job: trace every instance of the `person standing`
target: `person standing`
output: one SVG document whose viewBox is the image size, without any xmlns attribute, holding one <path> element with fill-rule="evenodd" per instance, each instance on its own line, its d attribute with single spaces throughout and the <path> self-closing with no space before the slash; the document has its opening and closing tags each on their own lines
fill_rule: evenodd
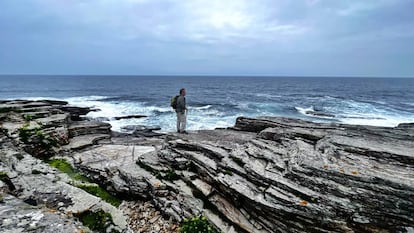
<svg viewBox="0 0 414 233">
<path fill-rule="evenodd" d="M 177 98 L 177 104 L 176 108 L 177 118 L 177 132 L 187 134 L 186 127 L 186 119 L 187 111 L 185 95 L 186 95 L 186 91 L 183 87 L 179 92 L 180 95 Z"/>
</svg>

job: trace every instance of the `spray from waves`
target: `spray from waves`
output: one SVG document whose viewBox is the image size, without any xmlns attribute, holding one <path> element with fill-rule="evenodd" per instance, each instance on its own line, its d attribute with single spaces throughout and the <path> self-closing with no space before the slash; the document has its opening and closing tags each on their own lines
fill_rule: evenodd
<svg viewBox="0 0 414 233">
<path fill-rule="evenodd" d="M 176 115 L 172 108 L 167 104 L 163 106 L 155 105 L 154 104 L 150 105 L 146 102 L 124 101 L 108 101 L 108 98 L 104 96 L 89 96 L 85 97 L 73 97 L 65 99 L 67 101 L 71 104 L 78 106 L 93 107 L 101 110 L 88 113 L 87 117 L 93 119 L 99 119 L 112 125 L 112 130 L 117 131 L 123 131 L 123 127 L 127 125 L 138 125 L 159 126 L 163 132 L 168 132 L 175 131 L 176 125 Z M 222 127 L 227 127 L 233 125 L 235 120 L 235 116 L 230 116 L 210 105 L 205 105 L 196 107 L 189 106 L 188 121 L 188 129 L 191 130 L 212 129 Z M 116 120 L 115 117 L 124 116 L 128 115 L 146 115 L 146 118 L 133 119 L 126 119 Z"/>
<path fill-rule="evenodd" d="M 313 112 L 315 111 L 313 107 L 314 106 L 311 106 L 307 108 L 299 107 L 295 107 L 296 110 L 300 113 L 304 115 L 308 116 L 308 112 L 311 112 L 309 111 Z"/>
<path fill-rule="evenodd" d="M 213 106 L 211 105 L 204 105 L 206 106 L 194 107 L 193 108 L 198 110 L 209 109 Z"/>
<path fill-rule="evenodd" d="M 269 99 L 279 98 L 283 97 L 280 95 L 276 95 L 264 93 L 259 93 L 255 94 L 255 96 L 264 98 Z"/>
<path fill-rule="evenodd" d="M 313 99 L 301 106 L 294 107 L 295 111 L 292 112 L 293 107 L 291 102 L 282 103 L 257 101 L 253 102 L 235 102 L 216 104 L 201 104 L 194 106 L 189 106 L 188 123 L 188 130 L 212 129 L 233 126 L 237 116 L 259 117 L 257 116 L 275 116 L 296 117 L 319 122 L 339 122 L 347 124 L 352 124 L 382 126 L 386 126 L 393 127 L 403 122 L 413 122 L 414 118 L 413 114 L 409 112 L 394 109 L 386 106 L 373 103 L 359 102 L 340 98 L 326 97 L 326 96 L 319 99 Z M 87 117 L 101 120 L 110 123 L 114 131 L 123 131 L 121 128 L 127 125 L 136 125 L 159 126 L 163 132 L 168 132 L 175 131 L 176 123 L 176 118 L 175 113 L 167 103 L 157 105 L 156 103 L 143 101 L 115 99 L 108 100 L 108 96 L 84 96 L 82 97 L 72 97 L 63 99 L 73 105 L 78 106 L 91 107 L 99 109 L 101 111 L 90 112 Z M 148 118 L 115 120 L 113 117 L 126 116 L 129 115 L 144 115 Z M 45 99 L 55 99 L 57 98 L 39 97 L 26 99 L 40 100 Z M 332 114 L 333 116 L 328 116 L 322 114 Z"/>
<path fill-rule="evenodd" d="M 403 122 L 410 122 L 414 121 L 414 117 L 411 113 L 398 110 L 387 107 L 374 105 L 371 103 L 359 102 L 352 100 L 346 100 L 330 99 L 335 101 L 334 103 L 321 101 L 317 111 L 316 112 L 314 106 L 308 107 L 295 107 L 298 113 L 304 116 L 318 119 L 320 121 L 329 120 L 325 122 L 330 122 L 333 120 L 346 124 L 379 126 L 394 127 Z"/>
</svg>

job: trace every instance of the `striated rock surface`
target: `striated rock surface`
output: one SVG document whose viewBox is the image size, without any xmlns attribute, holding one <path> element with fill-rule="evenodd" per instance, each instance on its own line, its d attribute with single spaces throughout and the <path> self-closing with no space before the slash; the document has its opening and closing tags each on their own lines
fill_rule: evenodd
<svg viewBox="0 0 414 233">
<path fill-rule="evenodd" d="M 1 232 L 7 233 L 28 232 L 56 233 L 54 232 L 69 233 L 87 231 L 82 225 L 82 224 L 69 217 L 64 214 L 56 213 L 56 211 L 46 208 L 41 208 L 30 205 L 15 197 L 7 194 L 0 205 L 0 220 Z"/>
<path fill-rule="evenodd" d="M 0 101 L 0 109 L 11 108 L 0 113 L 1 127 L 1 170 L 7 173 L 7 177 L 1 181 L 0 186 L 8 206 L 16 205 L 16 215 L 24 216 L 26 209 L 21 202 L 36 203 L 34 211 L 57 210 L 59 216 L 51 216 L 56 222 L 65 221 L 67 229 L 79 229 L 83 224 L 66 213 L 98 208 L 112 214 L 115 228 L 125 232 L 176 232 L 181 221 L 192 216 L 205 215 L 215 227 L 226 233 L 265 232 L 414 232 L 414 131 L 411 123 L 402 124 L 394 128 L 333 124 L 318 124 L 295 119 L 266 117 L 257 119 L 240 117 L 233 128 L 195 131 L 188 134 L 172 134 L 163 135 L 127 134 L 111 132 L 109 124 L 92 121 L 73 121 L 81 118 L 77 114 L 87 110 L 64 109 L 66 102 Z M 55 155 L 67 160 L 92 181 L 126 201 L 118 208 L 73 186 L 74 181 L 39 160 L 20 150 L 22 144 L 19 129 L 23 127 L 39 127 L 46 133 L 56 136 L 56 130 L 63 139 L 53 149 Z M 24 116 L 28 111 L 35 119 Z M 148 130 L 140 125 L 139 131 Z M 29 222 L 24 229 L 29 229 Z"/>
</svg>

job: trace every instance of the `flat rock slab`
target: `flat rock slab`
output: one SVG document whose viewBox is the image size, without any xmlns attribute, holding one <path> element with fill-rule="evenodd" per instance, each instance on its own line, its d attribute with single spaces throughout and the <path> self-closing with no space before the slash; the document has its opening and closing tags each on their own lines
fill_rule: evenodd
<svg viewBox="0 0 414 233">
<path fill-rule="evenodd" d="M 89 150 L 83 152 L 77 153 L 73 155 L 74 162 L 83 166 L 84 167 L 88 167 L 94 170 L 104 171 L 107 169 L 119 168 L 130 165 L 131 163 L 135 164 L 136 160 L 143 154 L 155 151 L 155 148 L 151 146 L 138 146 L 116 145 L 102 145 L 102 146 Z"/>
<path fill-rule="evenodd" d="M 82 121 L 78 122 L 74 122 L 68 127 L 69 133 L 70 136 L 73 137 L 81 135 L 94 134 L 109 134 L 110 132 L 111 125 L 108 123 L 101 122 L 95 121 Z"/>
<path fill-rule="evenodd" d="M 63 149 L 74 150 L 78 150 L 83 149 L 90 146 L 95 145 L 96 145 L 99 140 L 108 139 L 110 138 L 110 135 L 106 134 L 94 134 L 90 135 L 85 135 L 77 136 L 73 138 L 70 139 L 70 143 L 69 144 L 62 147 Z"/>
</svg>

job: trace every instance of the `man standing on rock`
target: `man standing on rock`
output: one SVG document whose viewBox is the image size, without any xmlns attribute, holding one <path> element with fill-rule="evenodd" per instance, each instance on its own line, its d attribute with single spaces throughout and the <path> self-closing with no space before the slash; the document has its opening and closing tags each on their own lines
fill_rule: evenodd
<svg viewBox="0 0 414 233">
<path fill-rule="evenodd" d="M 177 98 L 176 112 L 177 114 L 177 132 L 187 134 L 186 129 L 186 117 L 187 111 L 185 95 L 186 95 L 186 90 L 183 88 L 181 88 L 179 94 L 180 94 Z"/>
</svg>

